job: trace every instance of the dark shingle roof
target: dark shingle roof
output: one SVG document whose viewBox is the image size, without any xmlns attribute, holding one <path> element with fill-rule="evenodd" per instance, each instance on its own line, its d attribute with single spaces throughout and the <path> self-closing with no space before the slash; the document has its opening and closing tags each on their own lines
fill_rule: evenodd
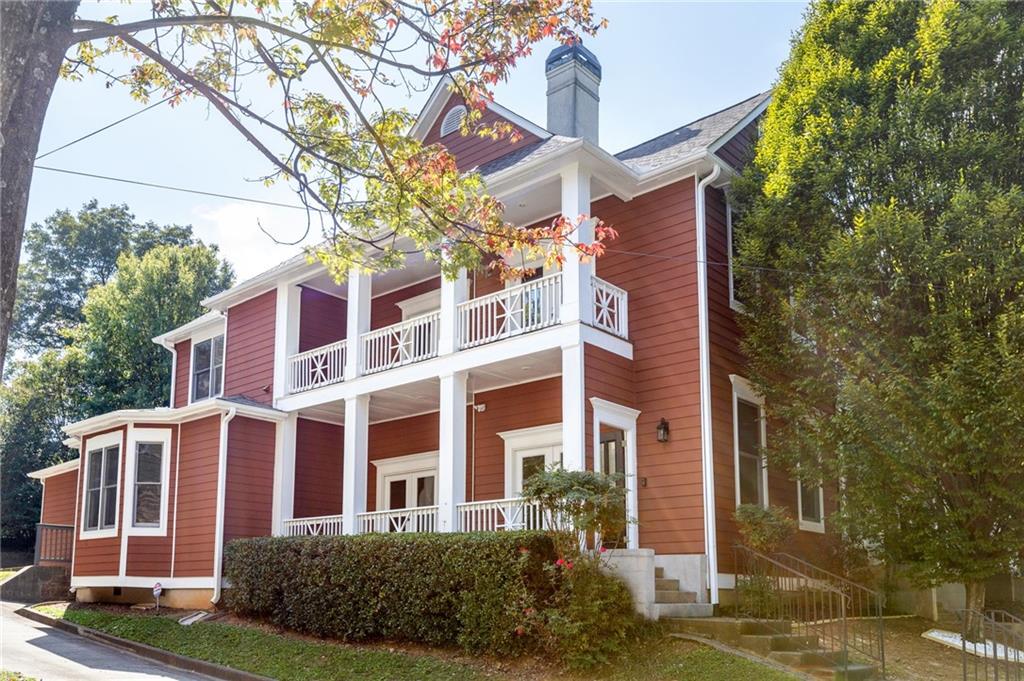
<svg viewBox="0 0 1024 681">
<path fill-rule="evenodd" d="M 481 165 L 475 170 L 485 177 L 537 159 L 555 152 L 576 141 L 576 138 L 567 137 L 558 135 L 554 135 L 546 139 L 524 147 Z"/>
</svg>

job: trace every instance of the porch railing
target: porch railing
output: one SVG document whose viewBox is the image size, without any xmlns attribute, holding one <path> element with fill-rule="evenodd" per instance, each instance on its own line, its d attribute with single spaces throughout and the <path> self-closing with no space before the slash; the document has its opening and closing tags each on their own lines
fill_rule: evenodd
<svg viewBox="0 0 1024 681">
<path fill-rule="evenodd" d="M 34 564 L 47 563 L 71 563 L 74 527 L 70 525 L 64 525 L 40 523 L 37 525 L 34 558 Z"/>
<path fill-rule="evenodd" d="M 556 273 L 461 303 L 458 307 L 458 334 L 460 348 L 470 348 L 558 324 L 560 319 L 561 291 L 561 273 Z"/>
<path fill-rule="evenodd" d="M 432 532 L 436 531 L 438 506 L 429 506 L 361 513 L 358 517 L 359 531 L 363 533 L 391 533 Z"/>
<path fill-rule="evenodd" d="M 1024 681 L 1024 621 L 1002 610 L 990 610 L 985 612 L 966 610 L 957 612 L 963 625 L 961 632 L 961 645 L 963 676 L 964 680 L 979 681 Z M 981 641 L 969 642 L 967 633 L 968 614 L 972 614 L 980 624 L 980 633 Z"/>
<path fill-rule="evenodd" d="M 469 502 L 458 505 L 459 530 L 465 532 L 540 529 L 547 529 L 549 525 L 542 510 L 536 502 L 527 502 L 520 498 L 509 498 L 497 500 Z"/>
<path fill-rule="evenodd" d="M 343 534 L 342 515 L 326 515 L 320 516 L 290 519 L 283 521 L 285 536 L 315 536 L 338 535 Z"/>
<path fill-rule="evenodd" d="M 594 326 L 624 338 L 628 338 L 628 295 L 626 291 L 597 277 L 592 277 Z"/>
<path fill-rule="evenodd" d="M 289 392 L 296 393 L 344 381 L 347 347 L 346 340 L 341 340 L 330 344 L 299 353 L 290 357 L 288 369 Z"/>
<path fill-rule="evenodd" d="M 363 344 L 363 374 L 370 374 L 428 359 L 437 356 L 440 326 L 440 312 L 433 312 L 364 334 L 360 337 Z"/>
</svg>

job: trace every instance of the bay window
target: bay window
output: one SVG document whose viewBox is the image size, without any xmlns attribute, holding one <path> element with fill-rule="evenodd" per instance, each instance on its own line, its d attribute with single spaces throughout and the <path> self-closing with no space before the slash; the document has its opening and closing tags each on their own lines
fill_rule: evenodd
<svg viewBox="0 0 1024 681">
<path fill-rule="evenodd" d="M 163 490 L 163 471 L 164 445 L 160 442 L 138 442 L 136 446 L 134 503 L 133 512 L 133 527 L 159 527 L 161 523 Z"/>
<path fill-rule="evenodd" d="M 100 447 L 88 451 L 86 465 L 84 531 L 96 531 L 112 529 L 116 527 L 119 466 L 119 445 Z"/>
</svg>

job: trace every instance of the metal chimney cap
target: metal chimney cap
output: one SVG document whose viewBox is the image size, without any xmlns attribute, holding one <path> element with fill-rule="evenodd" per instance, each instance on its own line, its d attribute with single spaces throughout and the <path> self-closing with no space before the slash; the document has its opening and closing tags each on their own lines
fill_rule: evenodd
<svg viewBox="0 0 1024 681">
<path fill-rule="evenodd" d="M 578 40 L 572 44 L 557 46 L 548 56 L 545 63 L 545 73 L 549 72 L 565 63 L 575 60 L 590 71 L 599 79 L 601 78 L 602 70 L 599 60 L 590 50 L 583 46 L 582 41 Z"/>
</svg>

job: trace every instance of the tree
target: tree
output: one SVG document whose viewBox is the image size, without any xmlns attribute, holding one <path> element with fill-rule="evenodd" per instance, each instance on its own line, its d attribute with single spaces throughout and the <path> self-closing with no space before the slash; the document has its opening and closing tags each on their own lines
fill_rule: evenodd
<svg viewBox="0 0 1024 681">
<path fill-rule="evenodd" d="M 110 282 L 90 289 L 82 310 L 84 321 L 74 332 L 74 343 L 85 355 L 90 387 L 87 402 L 88 412 L 96 414 L 123 408 L 149 408 L 167 404 L 171 377 L 170 356 L 168 352 L 150 341 L 153 337 L 190 321 L 203 313 L 200 301 L 229 287 L 234 281 L 230 266 L 219 259 L 215 248 L 199 245 L 185 247 L 159 246 L 139 256 L 127 251 L 118 259 L 116 275 Z"/>
<path fill-rule="evenodd" d="M 1006 2 L 867 3 L 837 0 L 814 2 L 781 73 L 752 166 L 737 185 L 740 280 L 748 314 L 741 318 L 750 376 L 766 398 L 768 414 L 778 425 L 769 441 L 768 459 L 798 466 L 802 476 L 843 482 L 842 504 L 836 520 L 853 541 L 864 542 L 883 558 L 906 566 L 921 585 L 953 580 L 966 584 L 968 609 L 983 609 L 985 579 L 1006 570 L 1024 550 L 1024 288 L 1024 122 L 1024 5 Z M 969 629 L 977 637 L 978 618 L 971 617 Z"/>
<path fill-rule="evenodd" d="M 59 210 L 28 229 L 24 246 L 26 258 L 19 271 L 19 288 L 11 339 L 14 346 L 32 352 L 61 347 L 71 341 L 67 332 L 83 320 L 82 309 L 87 292 L 95 286 L 107 283 L 114 274 L 119 256 L 126 251 L 141 255 L 159 244 L 184 245 L 196 243 L 190 226 L 159 226 L 152 222 L 140 224 L 125 204 L 102 207 L 93 199 L 74 214 L 67 210 Z"/>
<path fill-rule="evenodd" d="M 373 271 L 399 266 L 408 252 L 423 251 L 450 276 L 460 268 L 480 265 L 486 255 L 524 249 L 560 260 L 565 243 L 589 256 L 601 253 L 601 241 L 612 234 L 599 225 L 593 243 L 573 243 L 574 220 L 556 219 L 547 228 L 519 229 L 503 220 L 503 206 L 485 193 L 479 175 L 461 172 L 441 145 L 422 146 L 406 134 L 412 119 L 408 111 L 386 104 L 385 91 L 420 89 L 432 80 L 449 75 L 453 91 L 470 105 L 462 133 L 513 139 L 517 134 L 510 124 L 482 124 L 482 115 L 494 84 L 502 80 L 535 43 L 549 36 L 568 43 L 598 30 L 588 0 L 426 0 L 319 0 L 282 4 L 275 0 L 187 2 L 183 0 L 152 0 L 150 18 L 121 24 L 115 15 L 104 22 L 75 19 L 78 1 L 11 0 L 0 4 L 3 48 L 0 52 L 2 92 L 3 183 L 6 189 L 0 209 L 5 251 L 0 263 L 0 356 L 5 353 L 14 294 L 13 279 L 39 132 L 58 71 L 72 79 L 102 72 L 144 102 L 156 92 L 177 103 L 186 98 L 201 97 L 266 158 L 270 170 L 266 182 L 287 181 L 308 210 L 307 228 L 321 228 L 327 241 L 314 252 L 340 280 L 353 265 Z M 256 82 L 266 85 L 277 107 L 271 115 L 253 104 L 251 90 Z M 113 74 L 128 63 L 127 73 Z M 67 50 L 75 52 L 61 65 Z M 500 269 L 505 261 L 491 260 Z"/>
</svg>

